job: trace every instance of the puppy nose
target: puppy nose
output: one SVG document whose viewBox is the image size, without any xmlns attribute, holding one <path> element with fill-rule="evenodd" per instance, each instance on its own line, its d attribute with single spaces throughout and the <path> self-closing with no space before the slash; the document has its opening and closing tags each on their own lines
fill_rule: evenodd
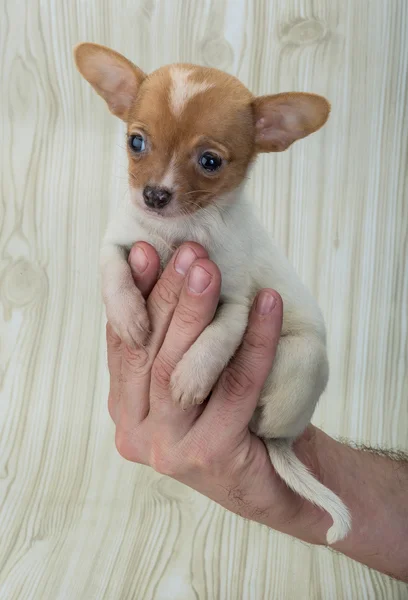
<svg viewBox="0 0 408 600">
<path fill-rule="evenodd" d="M 144 200 L 146 205 L 151 208 L 160 209 L 166 206 L 170 202 L 172 195 L 170 191 L 164 188 L 150 186 L 146 186 L 143 192 Z"/>
</svg>

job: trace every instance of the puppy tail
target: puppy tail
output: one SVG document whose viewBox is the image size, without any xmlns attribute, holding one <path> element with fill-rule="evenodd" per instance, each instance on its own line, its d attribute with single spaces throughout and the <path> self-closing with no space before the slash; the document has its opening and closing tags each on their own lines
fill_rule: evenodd
<svg viewBox="0 0 408 600">
<path fill-rule="evenodd" d="M 349 510 L 336 494 L 327 488 L 314 477 L 307 468 L 296 456 L 293 450 L 291 441 L 286 439 L 264 440 L 273 466 L 278 474 L 292 491 L 329 513 L 333 521 L 333 525 L 329 528 L 326 538 L 329 545 L 334 543 L 344 538 L 350 530 L 351 520 Z"/>
</svg>

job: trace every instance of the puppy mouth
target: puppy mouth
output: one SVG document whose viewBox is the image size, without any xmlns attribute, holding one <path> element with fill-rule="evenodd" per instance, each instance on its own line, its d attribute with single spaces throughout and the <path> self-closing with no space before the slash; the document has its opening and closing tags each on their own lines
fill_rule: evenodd
<svg viewBox="0 0 408 600">
<path fill-rule="evenodd" d="M 171 216 L 177 216 L 175 215 L 167 215 L 165 209 L 159 209 L 148 207 L 145 203 L 140 206 L 144 213 L 149 214 L 147 215 L 154 216 L 160 218 L 168 218 Z"/>
<path fill-rule="evenodd" d="M 202 208 L 201 204 L 197 201 L 193 201 L 188 198 L 184 199 L 183 194 L 179 195 L 175 193 L 168 204 L 162 207 L 149 206 L 144 200 L 142 189 L 131 187 L 131 198 L 133 203 L 141 212 L 147 216 L 158 219 L 166 219 L 187 218 Z"/>
</svg>

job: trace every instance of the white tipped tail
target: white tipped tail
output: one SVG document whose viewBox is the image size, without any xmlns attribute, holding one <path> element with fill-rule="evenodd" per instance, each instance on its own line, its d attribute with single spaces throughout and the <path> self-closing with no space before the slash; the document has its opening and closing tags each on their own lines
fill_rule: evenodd
<svg viewBox="0 0 408 600">
<path fill-rule="evenodd" d="M 265 442 L 272 464 L 279 475 L 292 491 L 329 513 L 333 521 L 333 525 L 329 528 L 326 538 L 329 545 L 341 540 L 346 536 L 350 529 L 351 525 L 351 519 L 349 511 L 345 505 L 336 494 L 327 488 L 314 477 L 307 468 L 296 456 L 293 450 L 291 441 L 286 439 L 266 439 Z"/>
</svg>

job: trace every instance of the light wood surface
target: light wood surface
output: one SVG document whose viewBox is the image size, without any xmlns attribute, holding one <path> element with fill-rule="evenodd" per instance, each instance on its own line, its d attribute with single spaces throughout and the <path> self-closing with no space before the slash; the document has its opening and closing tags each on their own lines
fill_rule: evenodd
<svg viewBox="0 0 408 600">
<path fill-rule="evenodd" d="M 331 362 L 331 382 L 314 420 L 328 432 L 373 444 L 407 448 L 407 295 L 407 136 L 408 2 L 404 0 L 78 0 L 0 0 L 0 137 L 1 141 L 0 266 L 1 361 L 0 376 L 0 599 L 5 600 L 145 600 L 408 599 L 408 588 L 324 548 L 316 549 L 235 517 L 194 492 L 145 468 L 125 462 L 117 455 L 106 405 L 108 383 L 104 339 L 104 315 L 99 293 L 98 258 L 100 240 L 108 218 L 127 186 L 123 129 L 73 68 L 72 46 L 79 41 L 95 41 L 122 51 L 147 71 L 169 62 L 187 61 L 216 66 L 239 76 L 256 94 L 300 89 L 323 94 L 332 101 L 332 115 L 325 129 L 280 155 L 261 157 L 248 184 L 257 210 L 318 298 L 327 321 Z"/>
</svg>

